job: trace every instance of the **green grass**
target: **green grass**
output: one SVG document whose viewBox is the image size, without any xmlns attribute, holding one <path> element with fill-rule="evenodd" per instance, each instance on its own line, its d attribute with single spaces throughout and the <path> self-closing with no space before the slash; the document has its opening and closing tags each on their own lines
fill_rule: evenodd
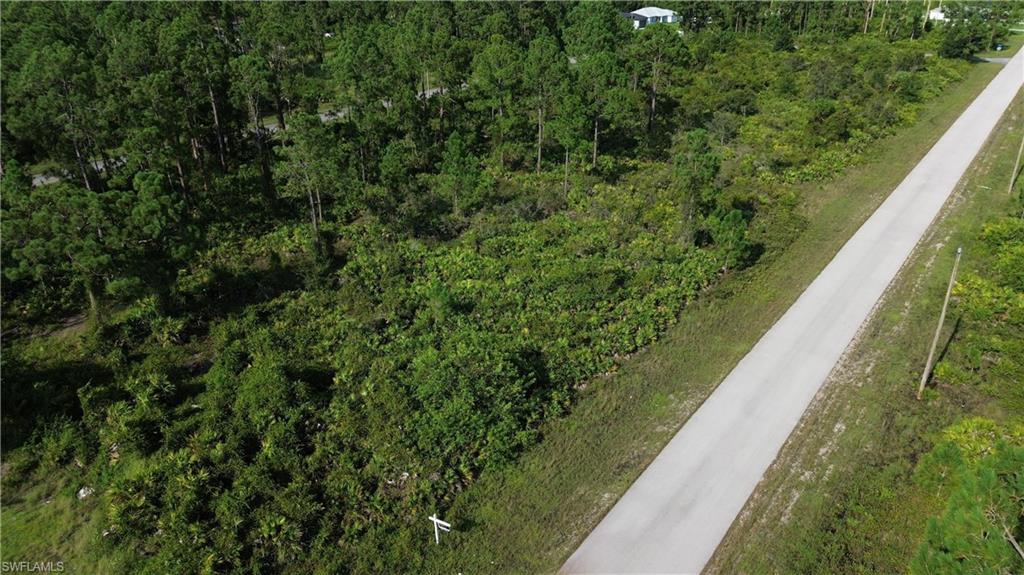
<svg viewBox="0 0 1024 575">
<path fill-rule="evenodd" d="M 320 102 L 317 107 L 317 113 L 322 114 L 328 112 L 336 112 L 337 110 L 335 105 L 330 102 Z M 261 121 L 264 126 L 274 125 L 275 127 L 278 123 L 278 118 L 275 112 L 262 117 Z M 295 111 L 291 111 L 285 114 L 285 118 L 286 124 L 290 124 L 290 119 L 295 113 Z"/>
<path fill-rule="evenodd" d="M 4 493 L 2 514 L 0 512 L 0 561 L 63 562 L 64 572 L 90 574 L 115 572 L 115 555 L 110 553 L 101 554 L 96 551 L 102 536 L 103 510 L 95 504 L 98 499 L 94 496 L 79 500 L 75 494 L 82 485 L 74 482 L 67 473 L 58 473 L 14 493 Z"/>
<path fill-rule="evenodd" d="M 1006 49 L 999 51 L 992 50 L 986 51 L 976 54 L 977 57 L 991 57 L 995 58 L 1012 56 L 1021 46 L 1024 41 L 1024 34 L 1018 33 L 1011 33 L 1003 43 L 1006 47 Z"/>
<path fill-rule="evenodd" d="M 890 289 L 884 301 L 783 450 L 714 557 L 708 572 L 735 573 L 892 573 L 905 572 L 923 536 L 927 520 L 941 511 L 944 501 L 912 482 L 912 472 L 919 457 L 930 449 L 937 432 L 969 413 L 999 420 L 1006 418 L 1005 404 L 975 387 L 941 385 L 922 402 L 915 399 L 917 384 L 935 328 L 957 246 L 965 248 L 960 273 L 983 270 L 989 263 L 978 236 L 983 224 L 1005 214 L 1015 202 L 1006 189 L 1020 140 L 1024 101 L 1020 95 L 962 181 L 940 222 L 934 225 Z M 940 340 L 940 352 L 953 335 L 958 314 L 953 309 Z"/>
<path fill-rule="evenodd" d="M 38 175 L 58 169 L 59 165 L 55 160 L 49 159 L 44 159 L 28 167 L 28 172 L 33 175 Z"/>
<path fill-rule="evenodd" d="M 454 502 L 446 517 L 455 528 L 429 558 L 423 570 L 430 572 L 551 572 L 556 570 L 717 384 L 823 268 L 839 248 L 918 161 L 972 99 L 1002 67 L 988 63 L 972 66 L 964 80 L 922 109 L 915 124 L 875 145 L 872 157 L 829 183 L 803 186 L 804 212 L 810 223 L 797 240 L 770 263 L 759 265 L 729 278 L 683 313 L 679 322 L 656 344 L 626 363 L 618 374 L 589 383 L 570 415 L 542 427 L 543 441 L 506 470 L 485 474 Z M 429 525 L 424 518 L 424 538 L 430 535 Z"/>
</svg>

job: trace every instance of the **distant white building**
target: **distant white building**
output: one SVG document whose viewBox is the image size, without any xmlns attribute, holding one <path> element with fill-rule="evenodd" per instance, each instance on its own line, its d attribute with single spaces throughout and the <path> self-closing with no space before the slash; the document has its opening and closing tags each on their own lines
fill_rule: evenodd
<svg viewBox="0 0 1024 575">
<path fill-rule="evenodd" d="M 661 23 L 674 23 L 678 22 L 678 15 L 675 11 L 654 7 L 646 7 L 627 13 L 623 13 L 623 16 L 631 20 L 635 29 L 643 28 L 650 24 Z"/>
<path fill-rule="evenodd" d="M 948 20 L 944 13 L 943 9 L 941 7 L 930 10 L 926 18 L 931 21 L 935 21 L 944 22 Z"/>
</svg>

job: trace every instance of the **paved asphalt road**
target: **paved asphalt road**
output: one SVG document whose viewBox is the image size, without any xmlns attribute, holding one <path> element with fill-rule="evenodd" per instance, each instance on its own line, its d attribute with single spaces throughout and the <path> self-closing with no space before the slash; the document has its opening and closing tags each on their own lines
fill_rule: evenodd
<svg viewBox="0 0 1024 575">
<path fill-rule="evenodd" d="M 1024 49 L 1017 54 L 955 122 L 899 186 L 853 236 L 787 312 L 755 345 L 648 467 L 564 565 L 562 573 L 700 573 L 710 557 L 845 349 L 933 220 L 1024 81 Z"/>
</svg>

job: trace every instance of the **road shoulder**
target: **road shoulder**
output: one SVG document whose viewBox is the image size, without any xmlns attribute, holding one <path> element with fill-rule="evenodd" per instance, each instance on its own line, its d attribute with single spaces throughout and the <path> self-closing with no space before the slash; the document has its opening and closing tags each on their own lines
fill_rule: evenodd
<svg viewBox="0 0 1024 575">
<path fill-rule="evenodd" d="M 909 485 L 917 459 L 931 448 L 935 435 L 980 400 L 967 388 L 944 388 L 935 401 L 919 402 L 913 397 L 943 296 L 956 245 L 969 244 L 984 222 L 1004 212 L 1010 201 L 1006 193 L 1006 176 L 1012 167 L 1024 114 L 1024 98 L 1019 94 L 925 236 L 816 397 L 705 569 L 705 573 L 787 572 L 831 570 L 837 572 L 902 572 L 923 536 L 928 518 L 937 513 L 936 501 Z M 970 247 L 964 263 L 970 269 Z"/>
</svg>

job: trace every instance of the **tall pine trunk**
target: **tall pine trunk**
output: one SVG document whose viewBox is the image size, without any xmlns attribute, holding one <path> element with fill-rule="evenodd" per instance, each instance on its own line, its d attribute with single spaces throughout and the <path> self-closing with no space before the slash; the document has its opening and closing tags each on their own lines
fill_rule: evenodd
<svg viewBox="0 0 1024 575">
<path fill-rule="evenodd" d="M 284 111 L 284 105 L 279 93 L 275 91 L 275 106 L 276 116 L 278 121 L 279 129 L 283 131 L 286 130 L 285 116 Z"/>
<path fill-rule="evenodd" d="M 889 2 L 886 0 L 883 9 L 883 13 L 880 25 L 880 30 L 884 37 L 886 34 L 885 28 L 888 12 L 888 6 Z"/>
<path fill-rule="evenodd" d="M 359 149 L 358 151 L 360 167 L 361 180 L 364 185 L 367 181 L 365 152 L 363 143 L 360 143 Z"/>
<path fill-rule="evenodd" d="M 500 125 L 498 146 L 499 154 L 499 162 L 501 170 L 504 171 L 505 166 L 504 147 L 504 131 L 503 106 L 499 105 L 498 111 L 499 125 Z"/>
<path fill-rule="evenodd" d="M 254 124 L 255 132 L 255 140 L 261 171 L 261 184 L 265 197 L 270 200 L 276 200 L 276 194 L 273 183 L 273 178 L 269 159 L 264 140 L 264 130 L 260 116 L 258 104 L 255 95 L 250 95 L 248 99 L 251 118 Z"/>
<path fill-rule="evenodd" d="M 209 60 L 204 60 L 204 65 L 203 67 L 209 101 L 211 105 L 218 148 L 220 164 L 222 170 L 226 171 L 225 146 L 224 135 L 220 121 L 220 116 L 212 84 Z M 199 44 L 201 49 L 205 52 L 207 50 L 205 42 L 200 37 Z"/>
<path fill-rule="evenodd" d="M 216 137 L 218 146 L 219 157 L 221 168 L 226 171 L 226 164 L 225 153 L 222 129 L 219 118 L 219 114 L 214 93 L 208 78 L 207 81 L 208 94 L 212 110 Z"/>
<path fill-rule="evenodd" d="M 89 178 L 87 168 L 79 144 L 78 139 L 73 137 L 72 140 L 78 167 L 85 186 L 90 191 L 94 191 Z"/>
<path fill-rule="evenodd" d="M 319 228 L 316 207 L 313 190 L 307 190 L 307 194 L 310 206 L 311 222 L 314 234 L 314 242 L 318 241 Z"/>
<path fill-rule="evenodd" d="M 568 147 L 566 147 L 565 152 L 564 168 L 563 183 L 563 193 L 567 193 L 568 189 L 569 162 L 570 153 Z"/>
<path fill-rule="evenodd" d="M 541 168 L 542 151 L 543 129 L 543 119 L 544 111 L 543 107 L 538 107 L 537 111 L 538 115 L 538 128 L 537 135 L 536 158 L 536 172 L 540 174 Z"/>
<path fill-rule="evenodd" d="M 77 135 L 72 135 L 71 138 L 75 154 L 76 163 L 86 189 L 90 191 L 95 191 L 91 183 L 87 166 L 87 161 L 82 150 L 81 144 Z M 71 102 L 70 97 L 70 89 L 67 84 L 67 80 L 61 83 L 63 99 L 63 107 L 68 119 L 68 129 L 72 134 L 76 134 L 76 116 L 74 107 Z"/>
<path fill-rule="evenodd" d="M 89 305 L 89 314 L 91 319 L 96 320 L 99 316 L 99 304 L 90 278 L 83 281 Z"/>
<path fill-rule="evenodd" d="M 648 131 L 653 132 L 654 128 L 656 109 L 657 81 L 658 83 L 658 62 L 655 62 L 652 72 L 652 78 L 650 100 L 650 114 L 648 124 Z"/>
<path fill-rule="evenodd" d="M 175 162 L 178 179 L 178 182 L 181 188 L 182 196 L 186 206 L 190 209 L 192 206 L 190 190 L 186 182 L 185 175 L 181 160 L 175 154 Z"/>
</svg>

